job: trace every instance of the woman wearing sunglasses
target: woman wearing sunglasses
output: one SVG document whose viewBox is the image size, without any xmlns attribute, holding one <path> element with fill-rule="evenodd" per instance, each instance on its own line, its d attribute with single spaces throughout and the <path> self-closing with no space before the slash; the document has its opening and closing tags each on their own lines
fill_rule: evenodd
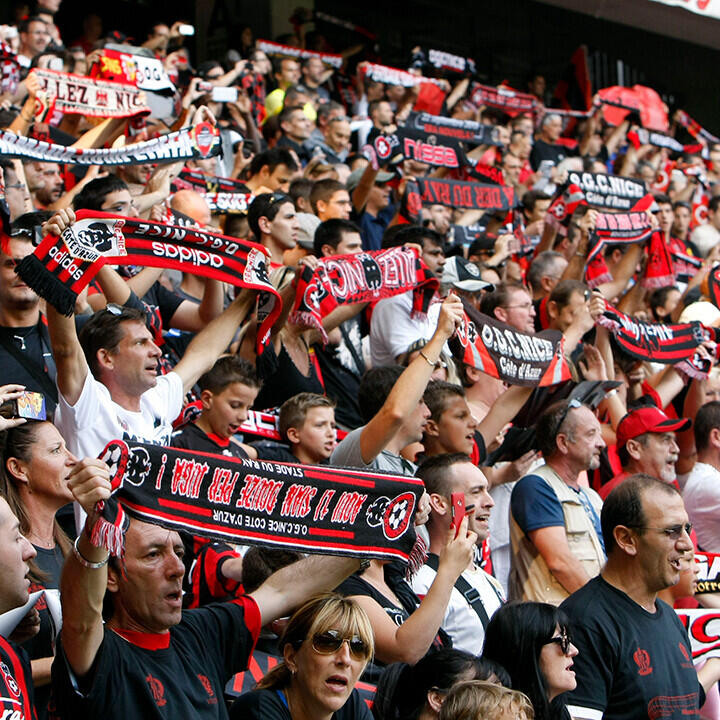
<svg viewBox="0 0 720 720">
<path fill-rule="evenodd" d="M 312 598 L 296 611 L 290 619 L 279 641 L 284 659 L 259 682 L 256 689 L 239 697 L 229 711 L 231 720 L 371 720 L 370 710 L 354 688 L 357 681 L 373 654 L 373 631 L 367 616 L 356 602 L 332 593 L 323 593 Z"/>
<path fill-rule="evenodd" d="M 577 648 L 572 644 L 568 635 L 566 618 L 556 607 L 545 603 L 526 602 L 502 606 L 492 617 L 486 629 L 483 656 L 502 665 L 510 675 L 513 689 L 520 691 L 529 697 L 533 705 L 536 720 L 570 720 L 562 695 L 576 687 L 575 674 L 572 669 L 573 659 L 578 653 Z"/>
</svg>

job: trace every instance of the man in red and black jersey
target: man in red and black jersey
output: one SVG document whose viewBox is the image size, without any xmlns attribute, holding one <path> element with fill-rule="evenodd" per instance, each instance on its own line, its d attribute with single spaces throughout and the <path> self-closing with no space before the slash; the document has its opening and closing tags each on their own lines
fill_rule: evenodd
<svg viewBox="0 0 720 720">
<path fill-rule="evenodd" d="M 30 581 L 27 576 L 29 572 L 28 562 L 36 556 L 36 551 L 28 540 L 21 535 L 18 521 L 4 498 L 0 498 L 0 576 L 3 580 L 0 584 L 0 614 L 21 606 L 28 602 Z M 16 720 L 33 720 L 36 716 L 33 704 L 33 691 L 30 662 L 26 652 L 0 635 L 0 717 Z"/>
<path fill-rule="evenodd" d="M 86 525 L 64 567 L 62 578 L 63 625 L 52 670 L 55 718 L 95 718 L 162 717 L 227 719 L 227 711 L 222 698 L 225 684 L 232 675 L 246 668 L 262 626 L 277 618 L 285 616 L 314 593 L 334 588 L 360 566 L 357 559 L 318 557 L 306 558 L 275 573 L 252 594 L 196 610 L 182 611 L 183 546 L 179 533 L 133 519 L 125 535 L 125 552 L 121 563 L 108 563 L 107 550 L 93 546 L 88 536 L 97 519 L 96 503 L 110 496 L 110 486 L 107 466 L 98 460 L 86 458 L 75 465 L 68 485 L 88 516 Z M 104 625 L 102 610 L 106 590 L 112 608 Z"/>
</svg>

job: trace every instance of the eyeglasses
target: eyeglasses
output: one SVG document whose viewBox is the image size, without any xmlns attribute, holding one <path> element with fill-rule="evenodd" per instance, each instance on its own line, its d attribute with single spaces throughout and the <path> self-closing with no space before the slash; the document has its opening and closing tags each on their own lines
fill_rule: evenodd
<svg viewBox="0 0 720 720">
<path fill-rule="evenodd" d="M 577 399 L 573 398 L 569 402 L 567 406 L 561 416 L 559 421 L 557 425 L 556 434 L 560 432 L 560 429 L 564 423 L 571 409 L 579 409 L 583 404 Z"/>
<path fill-rule="evenodd" d="M 555 643 L 559 645 L 561 650 L 564 655 L 568 655 L 571 644 L 569 636 L 565 630 L 563 630 L 560 635 L 552 637 L 547 644 Z"/>
<path fill-rule="evenodd" d="M 663 528 L 648 526 L 628 526 L 634 529 L 645 530 L 654 530 L 664 534 L 667 538 L 677 541 L 682 535 L 683 531 L 685 531 L 689 537 L 693 529 L 693 524 L 689 522 L 686 523 Z"/>
<path fill-rule="evenodd" d="M 505 309 L 512 309 L 514 308 L 527 310 L 531 309 L 533 305 L 531 301 L 527 303 L 513 305 L 501 306 Z"/>
<path fill-rule="evenodd" d="M 353 658 L 357 660 L 365 660 L 369 655 L 369 649 L 366 643 L 357 635 L 346 637 L 336 630 L 328 630 L 324 632 L 315 634 L 312 639 L 312 646 L 315 651 L 322 655 L 329 655 L 338 651 L 342 646 L 344 642 L 348 642 L 350 653 Z"/>
</svg>

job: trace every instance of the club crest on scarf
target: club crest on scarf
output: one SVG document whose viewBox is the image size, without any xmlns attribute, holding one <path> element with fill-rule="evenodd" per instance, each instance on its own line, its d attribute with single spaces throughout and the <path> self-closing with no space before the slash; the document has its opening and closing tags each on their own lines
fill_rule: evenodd
<svg viewBox="0 0 720 720">
<path fill-rule="evenodd" d="M 122 553 L 124 533 L 130 516 L 171 529 L 183 529 L 206 537 L 314 552 L 409 560 L 415 545 L 415 534 L 412 522 L 423 488 L 422 482 L 414 478 L 370 473 L 339 468 L 309 466 L 235 458 L 113 439 L 99 456 L 109 466 L 113 495 L 98 507 L 101 517 L 92 530 L 91 539 L 97 545 L 101 544 L 117 555 Z"/>
<path fill-rule="evenodd" d="M 127 255 L 125 239 L 121 231 L 124 221 L 120 218 L 113 220 L 89 219 L 78 221 L 64 231 L 61 238 L 65 245 L 69 254 L 74 258 L 89 262 L 94 262 L 104 255 Z"/>
</svg>

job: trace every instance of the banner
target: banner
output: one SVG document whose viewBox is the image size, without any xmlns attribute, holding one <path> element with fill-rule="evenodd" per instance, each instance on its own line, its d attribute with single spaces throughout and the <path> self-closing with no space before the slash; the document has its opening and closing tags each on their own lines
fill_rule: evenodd
<svg viewBox="0 0 720 720">
<path fill-rule="evenodd" d="M 407 247 L 397 247 L 384 250 L 320 258 L 316 269 L 305 266 L 297 281 L 295 302 L 290 317 L 290 322 L 303 324 L 318 330 L 326 343 L 327 337 L 321 320 L 340 305 L 373 302 L 413 290 L 412 314 L 426 314 L 432 299 L 439 287 L 439 281 L 419 258 L 417 250 Z"/>
<path fill-rule="evenodd" d="M 202 195 L 212 212 L 235 214 L 246 214 L 254 198 L 254 194 L 250 192 L 245 184 L 237 180 L 210 175 L 199 171 L 195 171 L 184 168 L 177 178 L 173 179 L 172 188 L 173 192 L 183 189 L 190 189 Z"/>
<path fill-rule="evenodd" d="M 457 181 L 425 177 L 417 179 L 413 184 L 411 180 L 407 184 L 409 195 L 413 192 L 419 196 L 419 201 L 423 204 L 438 204 L 451 207 L 465 209 L 510 210 L 515 206 L 516 202 L 513 188 L 509 186 L 502 186 L 473 182 Z M 417 204 L 413 198 L 412 203 Z"/>
<path fill-rule="evenodd" d="M 614 210 L 627 211 L 635 209 L 636 204 L 647 195 L 647 190 L 644 182 L 640 180 L 612 175 L 573 171 L 568 174 L 568 183 L 576 186 L 584 193 L 585 199 L 590 206 Z"/>
<path fill-rule="evenodd" d="M 677 614 L 688 634 L 691 646 L 693 663 L 701 662 L 713 657 L 720 657 L 720 610 L 696 609 L 676 609 Z"/>
<path fill-rule="evenodd" d="M 414 514 L 424 490 L 422 481 L 413 477 L 382 474 L 328 466 L 307 466 L 258 460 L 242 459 L 140 443 L 112 440 L 99 456 L 109 466 L 113 493 L 110 499 L 97 505 L 102 517 L 93 528 L 92 541 L 97 546 L 104 545 L 113 555 L 122 555 L 126 515 L 170 529 L 238 544 L 253 544 L 305 552 L 408 561 L 415 546 Z"/>
<path fill-rule="evenodd" d="M 646 323 L 626 315 L 606 302 L 606 310 L 595 322 L 609 330 L 622 350 L 632 357 L 645 361 L 674 365 L 681 371 L 694 378 L 707 378 L 712 362 L 698 354 L 697 349 L 703 342 L 710 341 L 717 342 L 715 329 L 706 327 L 697 321 L 684 324 L 676 324 Z"/>
<path fill-rule="evenodd" d="M 404 127 L 425 132 L 432 135 L 445 138 L 452 138 L 456 140 L 473 144 L 503 146 L 502 142 L 499 138 L 498 127 L 468 120 L 462 120 L 441 116 L 437 116 L 424 112 L 410 112 Z"/>
<path fill-rule="evenodd" d="M 46 141 L 15 134 L 7 130 L 0 130 L 0 156 L 74 165 L 116 165 L 170 162 L 186 159 L 211 157 L 220 153 L 220 137 L 217 128 L 210 123 L 205 122 L 146 141 L 117 148 L 93 148 L 89 149 L 53 144 Z"/>
<path fill-rule="evenodd" d="M 477 72 L 475 62 L 472 58 L 457 55 L 440 50 L 419 48 L 411 57 L 411 66 L 420 70 L 430 67 L 437 71 L 473 75 Z"/>
<path fill-rule="evenodd" d="M 538 100 L 532 95 L 505 88 L 501 88 L 474 83 L 470 91 L 470 99 L 477 107 L 484 106 L 491 107 L 514 113 L 533 113 L 537 108 Z"/>
<path fill-rule="evenodd" d="M 651 0 L 667 5 L 681 7 L 687 10 L 701 15 L 705 17 L 720 19 L 720 4 L 715 0 Z"/>
<path fill-rule="evenodd" d="M 713 593 L 720 592 L 720 554 L 699 551 L 695 551 L 694 555 L 699 571 L 697 578 L 697 588 L 694 594 Z"/>
<path fill-rule="evenodd" d="M 607 243 L 634 243 L 646 239 L 652 232 L 652 225 L 646 212 L 631 212 L 627 213 L 598 213 L 594 232 L 599 238 Z"/>
<path fill-rule="evenodd" d="M 572 379 L 569 367 L 564 356 L 564 340 L 560 331 L 548 330 L 534 334 L 522 332 L 479 312 L 464 301 L 465 314 L 462 322 L 456 333 L 448 342 L 455 359 L 509 384 L 533 387 L 554 385 Z"/>
<path fill-rule="evenodd" d="M 359 68 L 364 75 L 373 81 L 393 85 L 399 85 L 405 87 L 411 87 L 423 83 L 432 83 L 437 85 L 441 85 L 440 81 L 434 78 L 428 78 L 420 75 L 416 75 L 403 70 L 373 63 L 365 63 Z"/>
<path fill-rule="evenodd" d="M 324 63 L 337 69 L 341 67 L 343 63 L 343 59 L 342 55 L 317 52 L 261 39 L 255 41 L 255 48 L 264 52 L 269 55 L 302 59 L 313 57 L 319 57 Z"/>
<path fill-rule="evenodd" d="M 146 103 L 144 92 L 140 90 L 134 85 L 91 78 L 84 76 L 50 70 L 43 70 L 36 68 L 29 73 L 36 77 L 46 95 L 51 108 L 66 114 L 72 113 L 101 118 L 114 117 L 127 117 L 150 114 L 150 110 Z"/>
<path fill-rule="evenodd" d="M 259 298 L 258 317 L 258 355 L 267 344 L 272 326 L 281 310 L 278 293 L 268 280 L 266 265 L 266 250 L 260 245 L 192 227 L 179 227 L 131 218 L 124 218 L 96 211 L 79 210 L 76 214 L 77 220 L 59 236 L 47 235 L 33 252 L 18 264 L 16 271 L 26 283 L 60 312 L 68 316 L 72 315 L 77 296 L 92 280 L 104 263 L 170 268 L 223 281 L 241 287 L 256 289 L 266 294 Z"/>
<path fill-rule="evenodd" d="M 103 48 L 98 63 L 93 64 L 90 73 L 91 77 L 133 84 L 141 90 L 159 92 L 165 94 L 175 92 L 175 88 L 163 66 L 161 60 L 141 54 L 120 51 L 108 48 Z"/>
</svg>

